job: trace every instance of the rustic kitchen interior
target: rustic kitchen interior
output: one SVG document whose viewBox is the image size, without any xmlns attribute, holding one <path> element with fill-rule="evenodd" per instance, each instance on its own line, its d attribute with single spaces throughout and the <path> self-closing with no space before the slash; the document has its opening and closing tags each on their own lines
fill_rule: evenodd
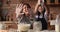
<svg viewBox="0 0 60 32">
<path fill-rule="evenodd" d="M 34 12 L 34 9 L 37 2 L 40 0 L 0 0 L 0 25 L 1 27 L 0 27 L 0 30 L 1 32 L 9 32 L 9 31 L 12 32 L 12 31 L 14 32 L 14 31 L 17 32 L 18 29 L 18 22 L 16 18 L 16 14 L 15 11 L 16 11 L 16 4 L 20 4 L 22 2 L 22 3 L 27 3 L 30 4 L 31 7 L 33 12 Z M 48 27 L 47 28 L 48 28 L 47 30 L 50 30 L 50 31 L 56 31 L 57 29 L 60 30 L 60 25 L 58 25 L 59 26 L 59 29 L 58 29 L 58 27 L 56 27 L 56 25 L 55 25 L 57 20 L 58 20 L 58 16 L 56 16 L 60 14 L 60 0 L 44 0 L 44 4 L 45 4 L 48 11 L 48 21 L 47 22 L 48 23 Z M 15 30 L 13 31 L 13 30 Z M 47 32 L 45 31 L 45 32 Z M 11 30 L 12 30 L 12 31 Z M 39 32 L 39 31 L 38 32 Z M 59 31 L 58 32 L 59 32 Z"/>
</svg>

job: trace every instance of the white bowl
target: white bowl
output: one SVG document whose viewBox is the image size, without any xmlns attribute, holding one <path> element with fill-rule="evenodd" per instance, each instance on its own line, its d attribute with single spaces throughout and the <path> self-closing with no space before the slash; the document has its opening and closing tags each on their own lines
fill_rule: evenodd
<svg viewBox="0 0 60 32">
<path fill-rule="evenodd" d="M 18 24 L 18 30 L 22 31 L 26 31 L 30 29 L 30 24 Z"/>
</svg>

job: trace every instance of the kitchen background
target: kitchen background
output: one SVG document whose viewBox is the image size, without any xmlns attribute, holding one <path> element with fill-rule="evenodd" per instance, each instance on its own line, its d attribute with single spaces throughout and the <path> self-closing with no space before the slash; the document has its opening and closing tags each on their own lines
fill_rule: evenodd
<svg viewBox="0 0 60 32">
<path fill-rule="evenodd" d="M 16 14 L 15 14 L 16 4 L 18 4 L 22 2 L 22 3 L 29 3 L 32 8 L 34 10 L 34 8 L 38 0 L 0 0 L 0 20 L 1 22 L 7 22 L 5 24 L 10 27 L 7 27 L 8 30 L 9 28 L 14 28 L 14 29 L 17 29 L 17 24 L 13 23 L 12 22 L 16 21 Z M 60 0 L 44 0 L 45 4 L 48 10 L 49 15 L 48 15 L 49 19 L 48 20 L 55 20 L 56 19 L 56 16 L 57 14 L 60 14 Z M 50 21 L 48 21 L 48 28 L 49 30 L 54 30 L 55 29 L 55 26 L 54 25 L 50 25 Z M 12 24 L 11 26 L 10 24 Z M 11 21 L 13 21 L 11 22 Z M 10 22 L 11 22 L 11 23 Z"/>
</svg>

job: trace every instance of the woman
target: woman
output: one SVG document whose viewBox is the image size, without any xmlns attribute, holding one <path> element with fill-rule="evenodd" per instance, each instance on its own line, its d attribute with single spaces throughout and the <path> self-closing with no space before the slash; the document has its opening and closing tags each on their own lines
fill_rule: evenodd
<svg viewBox="0 0 60 32">
<path fill-rule="evenodd" d="M 41 6 L 43 5 L 37 5 L 35 9 L 34 15 L 35 13 L 35 20 L 38 21 L 36 22 L 41 21 L 42 25 L 42 30 L 46 30 L 47 28 L 47 23 L 46 21 L 47 17 L 45 20 L 45 13 L 46 15 L 45 11 L 46 12 L 44 7 Z"/>
<path fill-rule="evenodd" d="M 31 10 L 31 8 L 29 4 L 25 3 L 24 2 L 23 7 L 19 15 L 20 20 L 21 18 L 20 23 L 31 24 L 30 20 L 31 12 L 30 8 Z"/>
</svg>

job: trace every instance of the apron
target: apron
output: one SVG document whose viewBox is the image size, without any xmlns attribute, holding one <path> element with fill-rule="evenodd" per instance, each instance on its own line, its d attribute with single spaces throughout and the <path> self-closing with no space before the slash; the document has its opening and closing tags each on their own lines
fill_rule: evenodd
<svg viewBox="0 0 60 32">
<path fill-rule="evenodd" d="M 21 19 L 20 23 L 29 24 L 31 24 L 30 19 L 28 16 L 23 15 L 22 19 Z"/>
<path fill-rule="evenodd" d="M 47 23 L 44 17 L 44 14 L 37 13 L 39 14 L 35 16 L 36 20 L 35 18 L 36 21 L 41 21 L 42 25 L 42 30 L 46 30 L 47 28 Z"/>
<path fill-rule="evenodd" d="M 48 29 L 47 28 L 47 23 L 45 19 L 43 18 L 38 19 L 41 21 L 42 25 L 42 30 Z"/>
<path fill-rule="evenodd" d="M 32 27 L 32 23 L 29 21 L 31 21 L 29 16 L 26 16 L 25 14 L 23 15 L 21 16 L 23 17 L 19 17 L 19 23 L 27 24 L 31 24 L 31 25 L 30 29 L 34 28 Z M 22 13 L 23 13 L 23 11 L 19 12 Z"/>
<path fill-rule="evenodd" d="M 24 13 L 23 15 L 19 17 L 20 19 L 20 23 L 29 24 L 31 24 L 30 19 L 30 17 L 25 15 Z M 22 13 L 23 13 L 23 11 L 19 12 Z"/>
</svg>

